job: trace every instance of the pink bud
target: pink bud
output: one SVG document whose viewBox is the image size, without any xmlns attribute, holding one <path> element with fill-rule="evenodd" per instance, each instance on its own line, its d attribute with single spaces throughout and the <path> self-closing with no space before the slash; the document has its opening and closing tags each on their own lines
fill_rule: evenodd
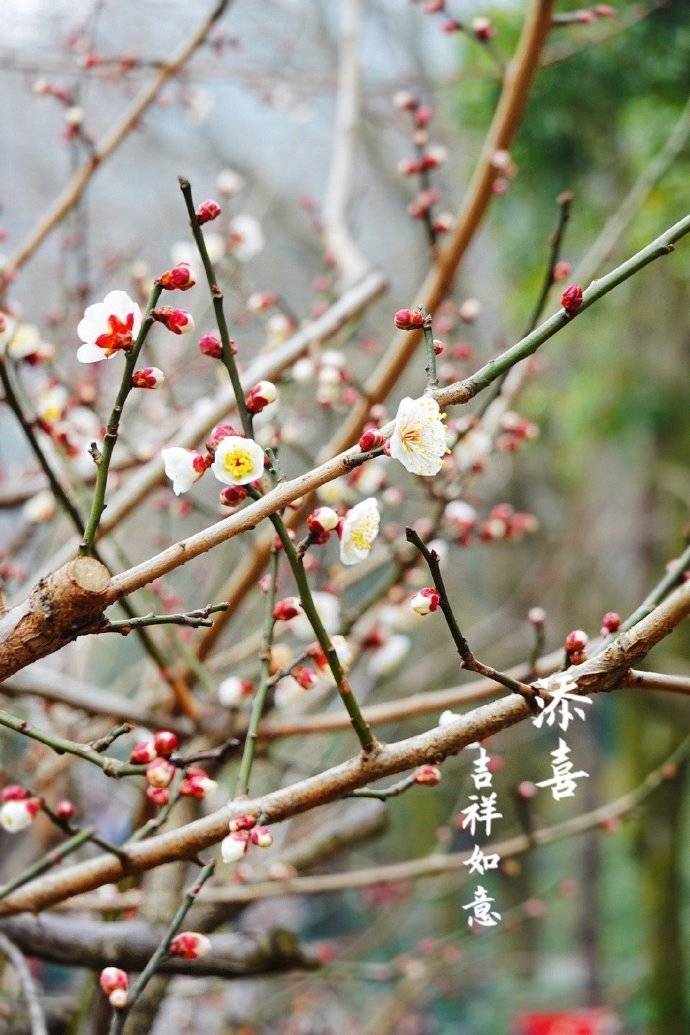
<svg viewBox="0 0 690 1035">
<path fill-rule="evenodd" d="M 145 367 L 134 372 L 132 376 L 132 386 L 137 388 L 146 389 L 157 389 L 165 380 L 165 375 L 163 371 L 156 367 Z"/>
<path fill-rule="evenodd" d="M 170 799 L 169 792 L 166 787 L 154 786 L 149 786 L 146 790 L 147 799 L 156 807 L 162 807 L 168 804 Z"/>
<path fill-rule="evenodd" d="M 181 932 L 173 938 L 169 946 L 168 951 L 170 956 L 191 960 L 197 959 L 208 954 L 211 949 L 211 943 L 208 937 L 201 933 L 195 932 Z"/>
<path fill-rule="evenodd" d="M 208 199 L 198 205 L 196 211 L 197 224 L 202 225 L 207 222 L 215 220 L 221 213 L 221 208 L 215 200 Z"/>
<path fill-rule="evenodd" d="M 5 802 L 23 800 L 29 798 L 29 793 L 23 786 L 16 784 L 11 784 L 5 786 L 0 793 L 0 801 Z"/>
<path fill-rule="evenodd" d="M 185 777 L 181 782 L 179 786 L 179 793 L 183 796 L 189 796 L 200 800 L 217 788 L 217 783 L 209 777 L 204 769 L 197 767 L 187 769 Z"/>
<path fill-rule="evenodd" d="M 568 315 L 575 313 L 581 306 L 583 301 L 583 289 L 578 285 L 574 284 L 565 289 L 561 297 L 561 305 Z"/>
<path fill-rule="evenodd" d="M 318 680 L 314 672 L 305 666 L 296 666 L 290 671 L 292 676 L 304 690 L 312 689 L 317 684 Z"/>
<path fill-rule="evenodd" d="M 471 25 L 473 33 L 478 40 L 485 42 L 489 40 L 495 36 L 496 31 L 489 18 L 481 16 L 473 19 Z"/>
<path fill-rule="evenodd" d="M 68 820 L 72 819 L 76 812 L 76 806 L 69 800 L 60 800 L 55 807 L 55 813 L 60 819 L 68 821 Z"/>
<path fill-rule="evenodd" d="M 339 520 L 338 514 L 330 507 L 324 506 L 316 509 L 307 517 L 307 525 L 310 531 L 313 535 L 320 536 L 327 535 L 337 528 Z"/>
<path fill-rule="evenodd" d="M 429 105 L 421 105 L 417 107 L 415 114 L 415 120 L 417 127 L 424 128 L 429 125 L 433 118 L 433 112 Z"/>
<path fill-rule="evenodd" d="M 244 433 L 228 423 L 222 423 L 215 426 L 211 431 L 206 443 L 207 449 L 213 453 L 217 448 L 220 442 L 224 439 L 230 436 L 236 436 L 243 437 Z"/>
<path fill-rule="evenodd" d="M 559 260 L 555 265 L 553 271 L 553 278 L 555 282 L 561 282 L 569 277 L 572 272 L 572 264 L 565 260 Z"/>
<path fill-rule="evenodd" d="M 401 309 L 397 311 L 394 316 L 394 323 L 397 328 L 401 330 L 408 330 L 421 329 L 424 325 L 424 315 L 420 309 Z"/>
<path fill-rule="evenodd" d="M 604 614 L 602 621 L 601 635 L 604 636 L 608 634 L 617 632 L 621 625 L 622 620 L 619 614 L 611 611 Z"/>
<path fill-rule="evenodd" d="M 425 616 L 437 610 L 441 601 L 440 593 L 433 587 L 426 587 L 422 589 L 411 598 L 409 603 L 412 610 L 420 616 Z"/>
<path fill-rule="evenodd" d="M 587 633 L 583 630 L 577 629 L 570 632 L 567 636 L 564 643 L 564 649 L 568 654 L 584 652 L 588 644 L 589 640 Z"/>
<path fill-rule="evenodd" d="M 260 412 L 267 406 L 274 402 L 277 397 L 277 391 L 275 386 L 272 382 L 266 381 L 261 381 L 249 390 L 245 397 L 245 403 L 249 412 L 255 414 Z"/>
<path fill-rule="evenodd" d="M 257 826 L 251 830 L 250 839 L 253 845 L 264 848 L 269 847 L 273 844 L 272 834 L 267 826 Z"/>
<path fill-rule="evenodd" d="M 138 742 L 130 753 L 129 762 L 136 764 L 147 764 L 153 761 L 157 755 L 153 740 Z"/>
<path fill-rule="evenodd" d="M 359 447 L 363 452 L 367 452 L 371 450 L 381 448 L 384 442 L 384 437 L 380 430 L 376 428 L 370 428 L 365 430 L 359 440 Z"/>
<path fill-rule="evenodd" d="M 255 826 L 257 821 L 255 816 L 248 814 L 241 814 L 229 821 L 229 828 L 230 832 L 246 831 L 251 829 Z"/>
<path fill-rule="evenodd" d="M 537 795 L 537 787 L 532 781 L 521 781 L 514 790 L 517 797 L 523 800 L 531 800 Z"/>
<path fill-rule="evenodd" d="M 222 357 L 222 345 L 219 338 L 211 334 L 205 334 L 199 341 L 198 346 L 203 355 L 218 359 Z"/>
<path fill-rule="evenodd" d="M 273 610 L 273 617 L 275 621 L 288 621 L 302 613 L 301 605 L 298 597 L 292 596 L 284 598 L 276 603 Z"/>
<path fill-rule="evenodd" d="M 148 765 L 146 771 L 146 778 L 148 783 L 153 787 L 164 788 L 168 787 L 172 781 L 175 773 L 175 768 L 167 759 L 160 757 L 156 757 Z"/>
<path fill-rule="evenodd" d="M 246 489 L 242 486 L 229 486 L 221 491 L 220 496 L 221 505 L 233 507 L 237 505 L 245 499 L 247 495 Z"/>
<path fill-rule="evenodd" d="M 537 628 L 544 625 L 546 618 L 546 613 L 544 609 L 540 607 L 533 607 L 528 612 L 528 621 Z"/>
<path fill-rule="evenodd" d="M 158 279 L 159 284 L 166 290 L 179 290 L 184 291 L 189 289 L 195 285 L 196 281 L 188 263 L 182 262 L 162 274 Z"/>
<path fill-rule="evenodd" d="M 173 753 L 179 746 L 179 739 L 174 732 L 167 730 L 161 730 L 154 733 L 153 743 L 157 753 L 160 756 L 166 757 Z"/>
<path fill-rule="evenodd" d="M 423 765 L 417 769 L 414 775 L 414 782 L 419 785 L 433 786 L 441 782 L 442 776 L 440 769 L 434 765 Z"/>
<path fill-rule="evenodd" d="M 121 1005 L 124 1006 L 126 1002 L 126 995 L 128 988 L 128 977 L 125 971 L 119 968 L 113 966 L 109 966 L 102 969 L 99 978 L 99 983 L 103 992 L 106 996 L 110 997 L 113 992 L 118 991 L 125 993 L 125 998 Z M 111 1005 L 116 1005 L 114 1004 L 111 999 Z"/>
<path fill-rule="evenodd" d="M 180 335 L 190 332 L 194 329 L 194 320 L 189 312 L 169 306 L 160 306 L 153 310 L 151 314 L 152 318 L 161 323 L 172 333 Z"/>
</svg>

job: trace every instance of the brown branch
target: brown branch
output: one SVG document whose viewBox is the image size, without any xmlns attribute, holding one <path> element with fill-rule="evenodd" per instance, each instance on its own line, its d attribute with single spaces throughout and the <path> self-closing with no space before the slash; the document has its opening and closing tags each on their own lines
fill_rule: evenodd
<svg viewBox="0 0 690 1035">
<path fill-rule="evenodd" d="M 217 0 L 211 11 L 200 23 L 194 32 L 177 50 L 140 92 L 117 124 L 95 144 L 89 157 L 77 171 L 50 208 L 41 218 L 15 253 L 10 258 L 4 273 L 9 278 L 22 268 L 52 232 L 79 202 L 86 188 L 96 171 L 118 148 L 134 128 L 139 125 L 144 114 L 151 106 L 167 83 L 180 71 L 207 38 L 212 28 L 228 7 L 230 0 Z"/>
<path fill-rule="evenodd" d="M 343 797 L 355 789 L 386 776 L 403 772 L 423 763 L 437 763 L 467 746 L 516 724 L 532 714 L 521 697 L 510 695 L 458 718 L 455 722 L 389 745 L 383 745 L 371 756 L 353 758 L 324 772 L 257 799 L 234 803 L 188 825 L 128 847 L 129 860 L 126 870 L 115 857 L 105 856 L 69 867 L 30 883 L 0 903 L 0 915 L 40 910 L 72 896 L 120 880 L 125 873 L 138 873 L 178 859 L 193 858 L 226 835 L 230 818 L 241 813 L 261 815 L 266 823 L 274 823 Z M 571 669 L 571 677 L 587 694 L 609 691 L 622 683 L 628 671 L 690 613 L 690 583 L 685 583 L 668 596 L 654 611 L 593 659 Z"/>
<path fill-rule="evenodd" d="M 6 919 L 0 922 L 0 932 L 11 939 L 26 953 L 63 964 L 81 966 L 95 970 L 112 965 L 135 971 L 143 969 L 159 944 L 163 931 L 141 920 L 112 922 L 52 915 L 46 915 L 39 918 L 28 916 Z M 313 969 L 319 965 L 315 957 L 302 949 L 291 932 L 275 928 L 263 934 L 239 933 L 213 935 L 213 952 L 194 961 L 168 957 L 160 967 L 162 973 L 231 978 L 255 976 L 296 969 Z"/>
</svg>

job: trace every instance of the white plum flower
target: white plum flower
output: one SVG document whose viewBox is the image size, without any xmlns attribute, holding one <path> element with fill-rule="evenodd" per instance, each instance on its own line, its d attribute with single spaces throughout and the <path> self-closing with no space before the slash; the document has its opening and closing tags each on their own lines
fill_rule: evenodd
<svg viewBox="0 0 690 1035">
<path fill-rule="evenodd" d="M 229 226 L 231 248 L 234 256 L 241 262 L 249 261 L 263 250 L 265 241 L 261 225 L 255 217 L 247 214 L 240 214 L 231 220 Z"/>
<path fill-rule="evenodd" d="M 346 565 L 352 565 L 367 558 L 379 530 L 380 516 L 377 499 L 370 497 L 355 505 L 347 514 L 343 522 L 340 546 L 340 558 L 342 563 Z"/>
<path fill-rule="evenodd" d="M 197 452 L 180 447 L 168 447 L 161 451 L 166 476 L 171 480 L 174 493 L 178 495 L 187 492 L 202 475 L 208 466 L 206 459 Z"/>
<path fill-rule="evenodd" d="M 28 828 L 31 824 L 38 809 L 36 799 L 28 799 L 16 800 L 5 801 L 0 808 L 0 826 L 9 833 L 16 833 Z"/>
<path fill-rule="evenodd" d="M 227 197 L 231 197 L 240 192 L 244 185 L 244 180 L 240 173 L 233 169 L 229 168 L 224 168 L 218 175 L 216 182 L 217 189 Z"/>
<path fill-rule="evenodd" d="M 401 400 L 396 416 L 394 430 L 389 443 L 390 455 L 401 462 L 404 467 L 411 473 L 423 476 L 432 476 L 438 473 L 442 465 L 443 458 L 448 451 L 446 429 L 444 422 L 445 415 L 441 414 L 437 401 L 430 396 L 424 396 L 418 399 L 405 398 Z"/>
<path fill-rule="evenodd" d="M 263 449 L 252 439 L 234 435 L 229 435 L 222 439 L 216 449 L 215 456 L 212 466 L 213 473 L 219 481 L 229 485 L 244 485 L 259 480 L 264 472 L 264 463 L 265 455 Z"/>
<path fill-rule="evenodd" d="M 83 363 L 98 362 L 111 356 L 116 352 L 130 349 L 140 330 L 142 319 L 140 307 L 124 291 L 115 290 L 108 293 L 103 301 L 87 307 L 77 329 L 78 336 L 83 343 L 77 351 L 77 359 Z"/>
</svg>

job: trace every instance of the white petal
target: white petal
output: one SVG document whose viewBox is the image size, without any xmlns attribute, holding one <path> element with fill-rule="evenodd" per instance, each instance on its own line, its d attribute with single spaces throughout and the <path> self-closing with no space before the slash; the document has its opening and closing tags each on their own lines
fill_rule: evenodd
<svg viewBox="0 0 690 1035">
<path fill-rule="evenodd" d="M 237 436 L 226 436 L 218 445 L 212 466 L 213 473 L 219 481 L 231 485 L 241 485 L 248 484 L 257 480 L 264 474 L 264 451 L 254 440 Z M 228 454 L 236 450 L 241 450 L 247 453 L 251 462 L 251 469 L 244 474 L 239 476 L 232 476 L 225 467 L 225 460 Z"/>
<path fill-rule="evenodd" d="M 96 345 L 91 340 L 81 345 L 77 351 L 77 357 L 78 361 L 87 364 L 98 362 L 107 358 L 105 351 Z"/>
</svg>

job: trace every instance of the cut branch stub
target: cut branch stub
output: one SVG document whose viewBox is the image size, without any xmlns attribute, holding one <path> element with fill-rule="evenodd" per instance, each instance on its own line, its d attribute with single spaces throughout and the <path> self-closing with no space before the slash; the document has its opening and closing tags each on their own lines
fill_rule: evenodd
<svg viewBox="0 0 690 1035">
<path fill-rule="evenodd" d="M 27 599 L 0 617 L 0 679 L 4 679 L 37 660 L 59 649 L 78 635 L 98 629 L 103 620 L 103 612 L 108 603 L 107 594 L 110 578 L 108 570 L 98 561 L 91 557 L 79 557 L 69 562 L 37 584 Z"/>
</svg>

